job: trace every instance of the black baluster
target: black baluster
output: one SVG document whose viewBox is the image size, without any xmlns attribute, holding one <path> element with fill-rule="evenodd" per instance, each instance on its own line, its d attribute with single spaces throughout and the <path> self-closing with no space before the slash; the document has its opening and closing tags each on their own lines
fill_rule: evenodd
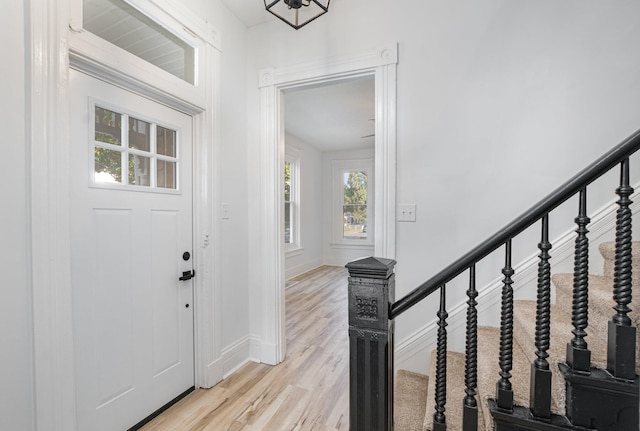
<svg viewBox="0 0 640 431">
<path fill-rule="evenodd" d="M 550 259 L 549 250 L 553 247 L 549 241 L 548 224 L 548 213 L 542 217 L 542 239 L 538 246 L 540 252 L 539 256 L 536 310 L 536 329 L 535 333 L 536 357 L 531 366 L 530 389 L 530 408 L 533 415 L 542 418 L 549 418 L 551 414 L 551 371 L 547 360 L 549 356 L 547 352 L 550 346 L 550 314 L 551 310 L 550 291 Z"/>
<path fill-rule="evenodd" d="M 467 304 L 466 344 L 465 352 L 466 352 L 465 377 L 465 391 L 466 395 L 463 402 L 463 431 L 477 431 L 478 423 L 478 411 L 476 398 L 477 378 L 477 303 L 476 298 L 478 295 L 475 282 L 475 265 L 470 267 L 470 275 L 469 288 L 467 292 L 468 299 Z"/>
<path fill-rule="evenodd" d="M 499 372 L 500 378 L 496 385 L 497 403 L 499 408 L 508 411 L 513 411 L 513 394 L 511 382 L 510 382 L 512 366 L 513 338 L 513 299 L 512 278 L 514 271 L 511 265 L 511 255 L 512 243 L 510 238 L 506 243 L 505 252 L 505 267 L 501 270 L 504 276 L 503 283 L 501 307 L 500 342 L 499 364 L 501 371 Z"/>
<path fill-rule="evenodd" d="M 589 256 L 589 241 L 587 236 L 588 230 L 586 226 L 590 223 L 590 219 L 587 215 L 587 200 L 586 187 L 580 191 L 579 200 L 579 213 L 575 220 L 577 226 L 575 244 L 573 286 L 572 321 L 574 328 L 572 332 L 574 336 L 571 342 L 567 344 L 566 361 L 573 371 L 590 372 L 591 354 L 585 339 L 587 335 L 585 330 L 588 325 L 588 300 L 589 268 L 588 264 Z"/>
<path fill-rule="evenodd" d="M 437 315 L 439 319 L 438 324 L 437 342 L 436 377 L 436 392 L 435 396 L 436 406 L 436 410 L 433 421 L 433 431 L 446 431 L 446 419 L 445 415 L 446 405 L 446 377 L 447 359 L 446 355 L 447 347 L 447 332 L 446 330 L 448 313 L 446 311 L 446 305 L 445 284 L 440 289 L 440 307 Z"/>
<path fill-rule="evenodd" d="M 617 304 L 613 307 L 616 313 L 608 325 L 608 341 L 607 370 L 617 378 L 632 380 L 635 376 L 636 328 L 631 325 L 631 320 L 628 314 L 631 310 L 628 306 L 632 298 L 632 214 L 630 208 L 632 202 L 628 197 L 635 191 L 629 184 L 629 158 L 621 163 L 621 172 L 620 187 L 615 191 L 619 195 L 616 225 L 616 248 L 615 253 L 613 298 Z"/>
</svg>

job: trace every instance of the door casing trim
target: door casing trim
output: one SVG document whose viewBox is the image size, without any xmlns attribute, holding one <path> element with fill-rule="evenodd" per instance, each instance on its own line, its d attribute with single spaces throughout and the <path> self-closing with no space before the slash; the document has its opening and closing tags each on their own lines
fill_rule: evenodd
<svg viewBox="0 0 640 431">
<path fill-rule="evenodd" d="M 282 212 L 283 204 L 283 179 L 281 174 L 284 170 L 284 128 L 283 99 L 285 90 L 333 82 L 351 78 L 373 76 L 375 80 L 375 110 L 376 114 L 375 139 L 375 256 L 395 259 L 396 213 L 396 89 L 398 53 L 397 42 L 353 55 L 331 58 L 292 66 L 266 68 L 259 71 L 260 111 L 260 177 L 261 181 L 260 222 L 260 290 L 262 294 L 261 313 L 261 334 L 260 361 L 269 364 L 281 363 L 285 358 L 284 259 L 284 230 Z"/>
<path fill-rule="evenodd" d="M 200 98 L 188 100 L 156 86 L 145 84 L 124 68 L 114 69 L 95 58 L 73 51 L 73 32 L 69 30 L 71 13 L 68 0 L 28 0 L 26 9 L 27 69 L 26 109 L 29 115 L 27 133 L 28 163 L 26 177 L 29 182 L 28 213 L 29 284 L 31 289 L 32 311 L 35 430 L 67 431 L 76 430 L 76 399 L 71 291 L 70 215 L 70 200 L 68 190 L 70 175 L 68 70 L 71 66 L 147 97 L 157 100 L 193 116 L 194 126 L 193 170 L 194 236 L 194 262 L 197 276 L 194 283 L 195 303 L 194 332 L 195 384 L 199 387 L 211 387 L 223 378 L 221 354 L 220 295 L 218 273 L 219 252 L 213 239 L 219 236 L 217 205 L 219 180 L 215 177 L 219 134 L 216 124 L 219 104 L 220 43 L 217 31 L 178 5 L 162 2 L 163 9 L 168 15 L 195 22 L 191 29 L 207 29 L 207 34 L 200 36 L 207 44 L 200 58 L 206 63 Z"/>
</svg>

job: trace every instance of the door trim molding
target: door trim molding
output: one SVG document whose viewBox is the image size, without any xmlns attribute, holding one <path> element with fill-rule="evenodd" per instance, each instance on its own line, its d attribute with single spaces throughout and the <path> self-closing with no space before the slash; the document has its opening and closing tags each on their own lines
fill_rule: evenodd
<svg viewBox="0 0 640 431">
<path fill-rule="evenodd" d="M 106 64 L 70 52 L 70 41 L 74 33 L 69 31 L 71 13 L 68 0 L 28 0 L 25 31 L 28 36 L 26 107 L 29 117 L 27 133 L 29 197 L 29 277 L 32 300 L 32 314 L 35 430 L 40 431 L 76 431 L 76 399 L 72 311 L 71 279 L 69 171 L 70 167 L 68 74 L 71 58 L 77 62 L 73 65 L 104 79 L 110 75 L 112 83 L 167 104 L 193 115 L 194 121 L 193 199 L 194 203 L 193 252 L 196 271 L 194 332 L 196 387 L 211 387 L 223 378 L 220 339 L 220 284 L 215 268 L 219 267 L 219 251 L 216 246 L 219 231 L 216 202 L 219 196 L 215 165 L 219 136 L 216 125 L 219 102 L 220 43 L 210 44 L 211 34 L 220 35 L 213 30 L 202 37 L 207 43 L 202 58 L 206 64 L 205 80 L 200 87 L 202 96 L 195 102 L 134 79 L 135 75 L 108 68 Z M 185 20 L 189 12 L 165 2 L 166 11 Z M 199 22 L 191 28 L 212 28 Z"/>
<path fill-rule="evenodd" d="M 26 107 L 29 117 L 27 144 L 28 149 L 29 223 L 30 283 L 32 297 L 33 353 L 35 426 L 38 431 L 45 430 L 60 431 L 76 429 L 75 412 L 75 379 L 71 308 L 70 238 L 68 178 L 69 158 L 68 147 L 56 143 L 68 141 L 68 112 L 66 42 L 67 0 L 30 0 L 28 4 L 27 29 L 28 39 Z"/>
<path fill-rule="evenodd" d="M 355 77 L 373 76 L 375 80 L 376 139 L 375 146 L 375 213 L 376 217 L 375 234 L 375 255 L 380 257 L 395 258 L 396 214 L 396 89 L 398 53 L 397 43 L 349 56 L 337 57 L 292 66 L 263 69 L 259 71 L 260 110 L 260 177 L 261 181 L 260 224 L 261 237 L 260 254 L 260 290 L 263 294 L 261 307 L 262 325 L 260 361 L 274 365 L 285 359 L 284 266 L 284 247 L 282 243 L 284 228 L 282 220 L 283 190 L 284 147 L 283 94 L 285 90 L 332 82 Z"/>
</svg>

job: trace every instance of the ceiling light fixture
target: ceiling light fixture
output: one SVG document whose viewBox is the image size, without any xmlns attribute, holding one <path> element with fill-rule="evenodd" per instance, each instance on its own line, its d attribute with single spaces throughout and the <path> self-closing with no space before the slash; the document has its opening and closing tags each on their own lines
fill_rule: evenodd
<svg viewBox="0 0 640 431">
<path fill-rule="evenodd" d="M 330 0 L 264 0 L 266 10 L 274 15 L 292 27 L 297 30 L 322 15 L 328 12 Z"/>
</svg>

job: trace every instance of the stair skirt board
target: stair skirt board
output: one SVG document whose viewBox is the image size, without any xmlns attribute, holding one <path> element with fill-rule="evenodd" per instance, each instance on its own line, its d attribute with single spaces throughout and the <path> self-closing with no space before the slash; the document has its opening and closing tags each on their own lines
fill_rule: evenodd
<svg viewBox="0 0 640 431">
<path fill-rule="evenodd" d="M 433 320 L 404 339 L 396 342 L 394 362 L 396 370 L 409 370 L 424 374 L 428 372 L 430 365 L 430 352 L 436 348 L 437 332 L 437 318 Z M 613 239 L 615 231 L 615 221 L 617 206 L 614 201 L 598 211 L 591 217 L 591 222 L 588 226 L 590 244 L 593 246 Z M 553 247 L 551 251 L 552 274 L 561 271 L 572 271 L 575 235 L 574 228 L 552 241 Z M 514 284 L 514 294 L 518 299 L 518 293 L 531 288 L 535 292 L 539 259 L 537 252 L 515 267 Z M 477 298 L 479 316 L 489 313 L 499 315 L 501 296 L 502 275 L 478 290 L 479 294 Z M 463 302 L 449 309 L 448 328 L 449 333 L 463 334 L 466 321 L 466 303 Z M 632 186 L 638 191 L 631 196 L 632 202 L 631 209 L 634 216 L 640 212 L 640 182 Z M 600 270 L 603 266 L 604 260 L 599 253 L 590 251 L 590 260 L 598 259 L 597 265 L 590 261 L 590 268 Z"/>
</svg>

